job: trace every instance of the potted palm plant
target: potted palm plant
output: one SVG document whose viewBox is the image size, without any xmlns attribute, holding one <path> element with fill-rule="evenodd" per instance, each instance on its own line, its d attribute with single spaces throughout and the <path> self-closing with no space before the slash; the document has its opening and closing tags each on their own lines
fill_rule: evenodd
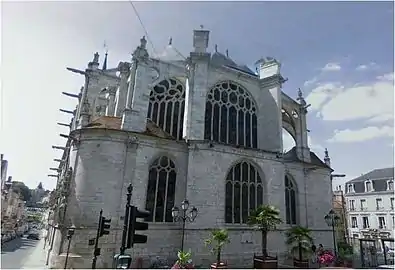
<svg viewBox="0 0 395 270">
<path fill-rule="evenodd" d="M 268 269 L 277 268 L 278 265 L 277 256 L 275 257 L 269 256 L 267 250 L 267 236 L 270 231 L 276 229 L 277 225 L 283 223 L 279 216 L 280 214 L 279 210 L 274 207 L 270 205 L 260 205 L 254 210 L 248 218 L 248 224 L 255 227 L 261 232 L 262 244 L 262 256 L 258 256 L 254 255 L 254 269 Z"/>
<path fill-rule="evenodd" d="M 336 261 L 336 266 L 340 266 L 345 267 L 352 268 L 353 264 L 353 247 L 347 243 L 341 242 L 337 244 L 338 250 L 337 255 L 339 256 L 338 257 Z"/>
<path fill-rule="evenodd" d="M 300 226 L 296 226 L 289 229 L 286 233 L 286 244 L 291 247 L 291 251 L 293 255 L 293 261 L 294 267 L 301 268 L 309 268 L 309 258 L 308 256 L 311 252 L 311 248 L 313 241 L 311 234 L 311 230 L 305 227 Z M 297 253 L 299 257 L 295 258 L 295 253 Z"/>
<path fill-rule="evenodd" d="M 178 259 L 171 269 L 194 269 L 191 259 L 191 252 L 179 251 L 178 252 Z"/>
<path fill-rule="evenodd" d="M 206 246 L 211 246 L 211 250 L 215 255 L 216 253 L 216 262 L 212 264 L 211 263 L 211 268 L 214 269 L 223 269 L 227 268 L 227 266 L 225 262 L 221 262 L 221 252 L 224 245 L 230 242 L 228 231 L 225 229 L 214 229 L 211 233 L 211 234 L 210 238 L 206 239 L 205 242 Z"/>
</svg>

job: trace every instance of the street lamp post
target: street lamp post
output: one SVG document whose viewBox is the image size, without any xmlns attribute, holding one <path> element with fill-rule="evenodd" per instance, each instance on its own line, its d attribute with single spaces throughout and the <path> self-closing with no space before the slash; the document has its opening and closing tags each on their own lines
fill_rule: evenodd
<svg viewBox="0 0 395 270">
<path fill-rule="evenodd" d="M 196 207 L 192 207 L 192 208 L 187 214 L 187 212 L 189 208 L 189 202 L 188 200 L 184 200 L 181 204 L 181 214 L 180 216 L 180 211 L 178 207 L 173 207 L 172 209 L 172 213 L 173 221 L 177 222 L 181 221 L 182 223 L 182 242 L 181 251 L 184 251 L 184 243 L 185 227 L 186 221 L 193 222 L 197 216 L 198 211 Z"/>
<path fill-rule="evenodd" d="M 338 225 L 340 221 L 340 217 L 338 216 L 337 215 L 333 209 L 332 208 L 329 212 L 324 218 L 327 224 L 332 227 L 333 242 L 334 248 L 334 252 L 335 256 L 337 256 L 336 239 L 335 231 L 335 227 L 338 226 Z"/>
</svg>

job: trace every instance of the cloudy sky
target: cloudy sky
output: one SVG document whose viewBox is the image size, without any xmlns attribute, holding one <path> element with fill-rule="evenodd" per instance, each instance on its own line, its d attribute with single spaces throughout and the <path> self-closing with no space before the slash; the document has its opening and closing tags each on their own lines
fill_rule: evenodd
<svg viewBox="0 0 395 270">
<path fill-rule="evenodd" d="M 218 49 L 223 52 L 228 48 L 230 57 L 237 62 L 250 65 L 263 56 L 273 56 L 282 62 L 282 75 L 289 79 L 283 90 L 292 97 L 296 97 L 298 87 L 302 88 L 311 106 L 308 116 L 311 148 L 322 158 L 325 146 L 329 150 L 333 167 L 337 173 L 345 173 L 348 177 L 335 183 L 340 183 L 376 168 L 392 166 L 394 162 L 393 151 L 394 103 L 394 46 L 393 25 L 394 15 L 392 2 L 250 2 L 155 2 L 135 2 L 135 6 L 148 32 L 148 36 L 153 45 L 149 48 L 151 53 L 163 50 L 171 35 L 175 47 L 186 56 L 192 49 L 192 31 L 202 25 L 210 31 L 210 49 L 214 52 L 214 45 L 218 43 Z M 2 77 L 0 150 L 9 161 L 9 175 L 34 187 L 42 180 L 46 188 L 54 188 L 54 179 L 48 178 L 49 168 L 57 165 L 52 159 L 60 157 L 60 151 L 52 150 L 51 145 L 62 145 L 66 142 L 58 134 L 67 132 L 67 128 L 58 126 L 56 122 L 69 123 L 70 116 L 59 112 L 59 108 L 74 110 L 76 104 L 74 100 L 61 95 L 62 91 L 78 93 L 84 78 L 66 71 L 66 67 L 84 69 L 96 51 L 104 55 L 103 43 L 105 39 L 109 52 L 109 66 L 116 67 L 119 61 L 128 61 L 140 38 L 145 33 L 129 2 L 82 2 L 3 2 L 1 13 L 1 69 Z M 286 149 L 293 146 L 289 136 L 285 136 Z"/>
</svg>

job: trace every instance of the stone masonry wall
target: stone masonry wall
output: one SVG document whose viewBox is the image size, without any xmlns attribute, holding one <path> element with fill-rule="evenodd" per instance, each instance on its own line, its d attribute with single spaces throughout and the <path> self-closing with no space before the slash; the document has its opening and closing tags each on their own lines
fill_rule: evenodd
<svg viewBox="0 0 395 270">
<path fill-rule="evenodd" d="M 75 164 L 71 157 L 75 172 L 75 176 L 67 214 L 69 218 L 77 228 L 71 246 L 70 252 L 83 257 L 74 260 L 76 268 L 90 268 L 93 247 L 88 245 L 88 240 L 95 237 L 100 209 L 103 209 L 103 215 L 112 219 L 110 235 L 102 237 L 99 246 L 103 249 L 97 267 L 110 267 L 113 255 L 119 252 L 121 237 L 122 219 L 126 197 L 126 187 L 130 182 L 134 186 L 132 203 L 141 209 L 145 209 L 148 171 L 150 164 L 161 155 L 167 155 L 175 162 L 177 169 L 176 206 L 185 198 L 189 198 L 191 204 L 200 210 L 195 223 L 187 224 L 185 239 L 185 248 L 193 251 L 195 264 L 205 264 L 213 260 L 213 256 L 204 245 L 204 239 L 208 237 L 210 229 L 224 227 L 230 229 L 231 243 L 225 247 L 223 257 L 236 267 L 248 265 L 254 253 L 260 253 L 260 234 L 246 225 L 224 225 L 225 177 L 232 165 L 245 159 L 255 164 L 266 184 L 264 192 L 264 202 L 278 207 L 285 221 L 284 181 L 285 165 L 273 155 L 262 151 L 239 149 L 219 144 L 210 149 L 208 143 L 190 142 L 188 147 L 186 143 L 172 141 L 120 131 L 99 129 L 81 131 L 81 142 L 74 156 Z M 288 171 L 298 184 L 299 192 L 300 221 L 303 225 L 306 212 L 309 227 L 316 231 L 317 242 L 331 246 L 330 230 L 325 224 L 323 218 L 325 212 L 330 211 L 330 198 L 328 179 L 322 171 L 312 172 L 309 177 L 304 177 L 300 165 L 288 165 Z M 136 245 L 132 252 L 133 257 L 143 257 L 146 264 L 155 257 L 174 258 L 181 245 L 181 224 L 152 223 L 146 233 L 149 237 L 146 245 Z M 283 231 L 290 227 L 284 224 L 279 227 L 279 232 L 269 233 L 269 252 L 282 256 L 286 250 Z M 307 181 L 307 212 L 304 198 L 303 181 Z M 56 264 L 56 257 L 52 256 L 51 263 Z M 63 248 L 60 253 L 64 253 L 67 245 L 63 243 Z M 64 256 L 58 256 L 59 263 Z M 59 245 L 60 239 L 55 241 Z"/>
</svg>

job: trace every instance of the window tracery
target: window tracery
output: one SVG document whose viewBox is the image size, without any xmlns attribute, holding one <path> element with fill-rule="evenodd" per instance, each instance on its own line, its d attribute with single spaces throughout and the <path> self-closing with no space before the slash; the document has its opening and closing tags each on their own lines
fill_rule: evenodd
<svg viewBox="0 0 395 270">
<path fill-rule="evenodd" d="M 205 139 L 207 140 L 253 148 L 257 148 L 257 118 L 256 114 L 257 108 L 253 99 L 249 93 L 242 87 L 232 82 L 225 82 L 217 83 L 208 93 L 206 102 L 205 121 Z"/>
<path fill-rule="evenodd" d="M 180 141 L 183 135 L 183 124 L 185 101 L 185 87 L 177 80 L 171 78 L 163 80 L 156 85 L 154 87 L 150 94 L 147 117 L 165 131 Z"/>
<path fill-rule="evenodd" d="M 248 217 L 256 207 L 263 204 L 263 184 L 259 173 L 255 166 L 248 162 L 242 162 L 233 166 L 229 172 L 226 179 L 225 210 L 225 223 L 243 224 L 247 222 Z"/>
<path fill-rule="evenodd" d="M 296 190 L 296 186 L 292 179 L 289 178 L 291 177 L 285 176 L 285 198 L 286 218 L 286 222 L 287 224 L 296 225 L 297 223 L 297 203 L 296 205 L 297 197 L 296 199 L 297 194 Z"/>
<path fill-rule="evenodd" d="M 171 222 L 173 221 L 171 209 L 173 208 L 174 204 L 175 197 L 176 177 L 176 170 L 174 162 L 166 156 L 161 156 L 152 163 L 149 169 L 148 185 L 147 190 L 146 205 L 146 209 L 151 212 L 151 216 L 146 218 L 146 221 L 153 222 Z"/>
</svg>

